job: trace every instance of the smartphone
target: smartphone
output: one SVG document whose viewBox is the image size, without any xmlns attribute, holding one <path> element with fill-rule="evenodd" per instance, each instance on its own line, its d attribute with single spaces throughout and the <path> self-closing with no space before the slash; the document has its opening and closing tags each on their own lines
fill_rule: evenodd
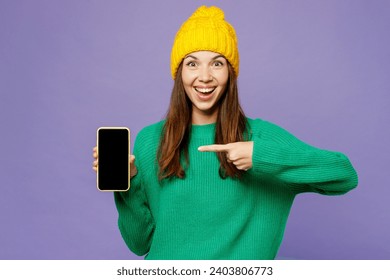
<svg viewBox="0 0 390 280">
<path fill-rule="evenodd" d="M 130 165 L 129 161 L 130 157 L 130 130 L 125 127 L 100 127 L 97 131 L 97 152 L 98 156 L 97 179 L 97 188 L 101 191 L 127 191 L 130 187 Z"/>
</svg>

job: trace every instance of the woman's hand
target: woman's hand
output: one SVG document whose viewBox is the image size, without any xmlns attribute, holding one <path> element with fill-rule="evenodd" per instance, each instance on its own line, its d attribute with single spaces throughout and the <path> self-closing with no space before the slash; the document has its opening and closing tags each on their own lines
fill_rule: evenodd
<svg viewBox="0 0 390 280">
<path fill-rule="evenodd" d="M 246 171 L 252 167 L 253 141 L 246 142 L 237 142 L 226 144 L 218 144 L 203 146 L 201 146 L 197 149 L 202 152 L 225 152 L 226 154 L 227 161 L 233 163 L 237 169 Z"/>
<path fill-rule="evenodd" d="M 135 161 L 135 157 L 134 155 L 130 155 L 130 172 L 131 178 L 135 176 L 137 173 L 137 169 L 134 163 Z M 93 149 L 93 159 L 94 157 L 93 165 L 93 169 L 96 173 L 97 171 L 98 163 L 98 159 L 97 148 L 96 145 Z"/>
</svg>

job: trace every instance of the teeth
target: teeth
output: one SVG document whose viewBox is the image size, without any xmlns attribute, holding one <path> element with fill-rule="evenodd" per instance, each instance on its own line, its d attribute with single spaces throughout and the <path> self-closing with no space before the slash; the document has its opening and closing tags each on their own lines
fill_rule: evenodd
<svg viewBox="0 0 390 280">
<path fill-rule="evenodd" d="M 208 93 L 212 92 L 215 88 L 195 88 L 196 91 L 203 93 Z"/>
</svg>

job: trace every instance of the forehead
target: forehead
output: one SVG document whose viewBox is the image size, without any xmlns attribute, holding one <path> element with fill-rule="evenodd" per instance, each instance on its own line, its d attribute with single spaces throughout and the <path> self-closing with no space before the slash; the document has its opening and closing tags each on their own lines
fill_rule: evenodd
<svg viewBox="0 0 390 280">
<path fill-rule="evenodd" d="M 216 57 L 223 57 L 224 59 L 224 56 L 219 53 L 210 51 L 195 51 L 197 52 L 192 52 L 186 55 L 185 58 L 192 57 L 194 57 L 198 59 L 203 60 L 214 59 Z"/>
</svg>

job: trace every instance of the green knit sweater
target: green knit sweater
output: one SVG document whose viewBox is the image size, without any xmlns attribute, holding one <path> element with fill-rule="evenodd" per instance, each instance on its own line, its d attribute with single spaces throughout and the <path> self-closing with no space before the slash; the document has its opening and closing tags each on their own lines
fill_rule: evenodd
<svg viewBox="0 0 390 280">
<path fill-rule="evenodd" d="M 127 192 L 118 192 L 114 194 L 116 206 L 119 214 L 118 225 L 123 238 L 130 250 L 138 255 L 146 255 L 144 259 L 274 259 L 280 246 L 291 207 L 295 196 L 303 192 L 315 192 L 328 195 L 341 195 L 357 186 L 357 175 L 348 158 L 342 153 L 323 150 L 305 144 L 283 129 L 271 123 L 259 119 L 253 120 L 248 118 L 250 140 L 254 142 L 253 155 L 253 167 L 239 179 L 221 179 L 219 175 L 219 163 L 216 153 L 197 151 L 198 146 L 214 144 L 215 124 L 201 125 L 193 125 L 189 147 L 189 158 L 190 162 L 185 179 L 166 179 L 159 183 L 157 175 L 158 171 L 156 157 L 163 121 L 144 128 L 139 132 L 134 147 L 134 152 L 138 174 L 131 179 L 131 189 Z"/>
</svg>

